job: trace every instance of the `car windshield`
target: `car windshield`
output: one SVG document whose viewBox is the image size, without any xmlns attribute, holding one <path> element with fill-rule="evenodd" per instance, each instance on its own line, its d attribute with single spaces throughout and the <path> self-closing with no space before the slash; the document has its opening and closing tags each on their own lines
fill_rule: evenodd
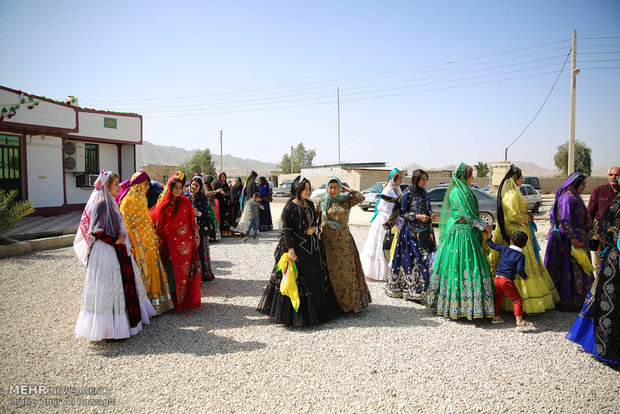
<svg viewBox="0 0 620 414">
<path fill-rule="evenodd" d="M 292 184 L 291 182 L 286 182 L 281 185 L 281 188 L 287 189 L 291 188 Z"/>
<path fill-rule="evenodd" d="M 383 184 L 382 182 L 378 182 L 374 184 L 368 189 L 368 191 L 376 193 L 380 192 L 381 188 Z"/>
</svg>

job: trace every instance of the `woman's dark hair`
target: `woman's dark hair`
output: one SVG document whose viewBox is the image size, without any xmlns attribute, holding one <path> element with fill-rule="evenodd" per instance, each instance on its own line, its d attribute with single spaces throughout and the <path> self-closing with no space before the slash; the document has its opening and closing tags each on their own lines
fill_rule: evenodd
<svg viewBox="0 0 620 414">
<path fill-rule="evenodd" d="M 182 192 L 183 190 L 183 184 L 182 180 L 178 178 L 173 178 L 169 183 L 169 187 L 168 191 L 172 192 L 172 190 L 176 187 L 177 183 L 181 185 Z M 172 214 L 175 215 L 178 211 L 180 203 L 178 201 L 174 203 L 173 211 Z M 167 205 L 169 206 L 172 204 L 172 199 L 171 203 Z"/>
<path fill-rule="evenodd" d="M 223 174 L 225 178 L 224 181 L 226 181 L 228 179 L 227 174 L 225 172 L 221 172 L 218 176 L 218 182 L 219 180 L 221 183 L 222 179 L 221 181 L 221 177 Z"/>
<path fill-rule="evenodd" d="M 511 164 L 508 171 L 504 177 L 501 182 L 498 190 L 497 203 L 497 211 L 498 225 L 503 238 L 505 241 L 509 241 L 510 239 L 507 234 L 505 227 L 505 220 L 503 208 L 502 197 L 502 191 L 505 181 L 515 176 L 515 180 L 519 179 L 522 175 L 522 170 L 513 164 Z"/>
<path fill-rule="evenodd" d="M 235 180 L 235 185 L 238 182 L 243 185 L 243 181 L 241 177 L 237 177 Z"/>
<path fill-rule="evenodd" d="M 202 192 L 204 188 L 203 182 L 202 179 L 197 176 L 193 178 L 191 182 L 192 182 L 196 181 L 199 185 L 200 187 L 199 192 Z"/>
<path fill-rule="evenodd" d="M 306 186 L 306 182 L 309 186 L 310 185 L 310 181 L 309 180 L 305 178 L 301 178 L 301 176 L 298 176 L 293 182 L 291 188 L 291 196 L 289 200 L 292 200 L 296 198 L 296 199 L 301 200 L 301 195 L 304 190 Z"/>
<path fill-rule="evenodd" d="M 265 177 L 263 176 L 262 175 L 259 179 L 259 184 L 263 185 L 267 184 L 267 181 Z"/>
<path fill-rule="evenodd" d="M 249 175 L 249 178 L 253 178 L 256 179 L 258 175 L 256 171 L 251 171 Z"/>
<path fill-rule="evenodd" d="M 575 180 L 572 184 L 575 190 L 575 192 L 577 192 L 577 188 L 586 180 L 586 176 L 584 175 L 580 175 L 579 177 L 575 179 Z"/>
<path fill-rule="evenodd" d="M 416 193 L 416 194 L 420 193 L 420 188 L 418 185 L 423 176 L 426 175 L 426 176 L 428 180 L 428 173 L 425 171 L 421 169 L 416 169 L 412 174 L 411 184 L 409 188 L 408 189 L 410 193 Z"/>
</svg>

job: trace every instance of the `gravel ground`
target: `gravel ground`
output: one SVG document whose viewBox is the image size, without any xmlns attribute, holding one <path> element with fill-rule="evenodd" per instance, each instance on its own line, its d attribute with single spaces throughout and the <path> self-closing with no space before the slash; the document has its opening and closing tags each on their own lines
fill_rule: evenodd
<svg viewBox="0 0 620 414">
<path fill-rule="evenodd" d="M 289 329 L 272 323 L 254 311 L 271 270 L 278 232 L 263 233 L 257 242 L 226 239 L 212 246 L 212 259 L 217 279 L 202 286 L 203 307 L 180 314 L 168 313 L 154 319 L 141 333 L 127 340 L 95 343 L 73 337 L 73 329 L 79 311 L 84 273 L 71 248 L 41 251 L 25 256 L 0 260 L 0 313 L 3 323 L 0 369 L 0 412 L 111 411 L 136 412 L 157 411 L 216 412 L 481 412 L 620 412 L 620 370 L 599 362 L 564 337 L 577 314 L 554 311 L 528 317 L 535 325 L 533 330 L 517 331 L 512 324 L 491 325 L 486 321 L 450 321 L 434 315 L 419 304 L 389 298 L 382 293 L 383 283 L 370 283 L 373 303 L 365 310 L 315 328 Z M 104 395 L 79 395 L 77 389 L 65 396 L 50 395 L 49 387 L 91 387 Z M 19 385 L 48 386 L 48 395 L 15 395 L 10 388 Z M 368 226 L 352 226 L 352 232 L 359 246 L 364 246 Z M 55 398 L 60 398 L 56 407 L 47 405 Z M 547 214 L 538 215 L 542 226 Z M 110 407 L 99 406 L 107 399 Z M 17 404 L 31 404 L 21 410 Z"/>
</svg>

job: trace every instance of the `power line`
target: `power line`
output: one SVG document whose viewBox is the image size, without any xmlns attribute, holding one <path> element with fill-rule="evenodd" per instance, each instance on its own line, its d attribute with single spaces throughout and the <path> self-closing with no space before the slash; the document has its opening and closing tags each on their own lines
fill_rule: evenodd
<svg viewBox="0 0 620 414">
<path fill-rule="evenodd" d="M 569 57 L 572 51 L 572 47 L 568 54 L 567 53 L 566 59 L 551 88 L 547 96 L 543 102 L 541 106 L 532 119 L 526 126 L 519 136 L 506 148 L 506 151 L 521 137 L 538 116 L 549 98 L 562 73 L 563 72 Z"/>
</svg>

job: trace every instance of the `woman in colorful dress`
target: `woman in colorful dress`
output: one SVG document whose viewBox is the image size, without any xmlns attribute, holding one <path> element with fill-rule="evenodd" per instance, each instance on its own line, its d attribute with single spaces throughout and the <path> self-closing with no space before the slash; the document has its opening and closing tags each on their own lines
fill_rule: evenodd
<svg viewBox="0 0 620 414">
<path fill-rule="evenodd" d="M 190 184 L 190 192 L 184 195 L 191 200 L 194 211 L 194 215 L 197 223 L 200 242 L 198 249 L 198 254 L 200 259 L 203 281 L 210 281 L 214 279 L 214 275 L 212 269 L 210 255 L 210 250 L 208 233 L 209 227 L 207 223 L 210 205 L 204 192 L 202 178 L 199 174 L 195 174 Z"/>
<path fill-rule="evenodd" d="M 151 215 L 157 234 L 160 239 L 160 254 L 168 274 L 171 292 L 175 302 L 175 310 L 179 312 L 189 308 L 195 308 L 200 307 L 201 301 L 200 287 L 201 283 L 201 266 L 198 254 L 200 238 L 192 204 L 182 193 L 184 174 L 171 176 L 168 182 L 163 196 L 151 210 Z"/>
<path fill-rule="evenodd" d="M 558 291 L 560 298 L 559 309 L 569 311 L 580 311 L 593 282 L 594 276 L 592 272 L 586 272 L 571 253 L 571 247 L 585 252 L 589 261 L 590 254 L 586 244 L 590 234 L 591 224 L 586 207 L 581 197 L 586 185 L 586 176 L 576 171 L 566 181 L 555 193 L 555 201 L 550 211 L 550 218 L 552 229 L 549 234 L 544 263 Z"/>
<path fill-rule="evenodd" d="M 248 201 L 252 198 L 254 193 L 259 192 L 259 189 L 256 183 L 257 173 L 252 170 L 247 178 L 246 183 L 243 189 L 241 199 L 241 214 L 239 222 L 235 230 L 239 233 L 244 235 L 247 229 L 249 221 L 249 211 L 247 207 Z"/>
<path fill-rule="evenodd" d="M 269 316 L 272 321 L 289 326 L 298 327 L 315 325 L 335 318 L 340 312 L 337 301 L 332 288 L 324 258 L 321 251 L 317 235 L 318 215 L 313 203 L 308 199 L 310 195 L 310 182 L 299 175 L 294 181 L 291 188 L 291 197 L 284 206 L 281 218 L 282 235 L 274 253 L 276 263 L 257 309 L 261 313 Z M 296 282 L 300 302 L 297 312 L 293 307 L 290 298 L 280 293 L 280 286 L 283 276 L 277 265 L 284 253 L 288 253 L 289 260 L 295 261 L 298 272 Z"/>
<path fill-rule="evenodd" d="M 234 233 L 230 230 L 232 223 L 232 214 L 231 191 L 230 187 L 227 181 L 227 176 L 225 172 L 221 172 L 218 176 L 218 180 L 214 184 L 213 189 L 216 191 L 214 201 L 215 205 L 215 209 L 218 213 L 218 219 L 220 226 L 221 236 L 226 237 L 230 236 Z"/>
<path fill-rule="evenodd" d="M 497 206 L 498 222 L 494 232 L 493 242 L 497 244 L 510 245 L 510 239 L 515 232 L 520 231 L 528 235 L 528 242 L 522 250 L 525 257 L 525 269 L 528 277 L 525 281 L 518 275 L 514 281 L 523 301 L 523 312 L 528 313 L 541 313 L 555 308 L 555 303 L 559 303 L 559 296 L 547 270 L 542 263 L 538 252 L 539 248 L 535 238 L 535 234 L 532 230 L 533 218 L 532 214 L 527 212 L 525 199 L 519 189 L 523 181 L 522 170 L 512 164 L 501 183 L 498 191 Z M 495 274 L 495 270 L 499 262 L 499 252 L 490 248 L 491 274 Z M 514 304 L 507 295 L 502 305 L 503 310 L 513 311 Z"/>
<path fill-rule="evenodd" d="M 371 302 L 371 296 L 365 278 L 355 241 L 349 230 L 348 224 L 351 208 L 364 200 L 364 196 L 359 192 L 342 185 L 340 180 L 336 177 L 330 177 L 326 186 L 326 192 L 323 196 L 321 207 L 323 216 L 319 234 L 324 250 L 331 283 L 341 310 L 358 312 Z M 350 194 L 341 195 L 341 190 Z"/>
<path fill-rule="evenodd" d="M 114 198 L 120 191 L 119 176 L 108 171 L 102 171 L 95 182 L 95 187 L 85 207 L 74 243 L 74 249 L 79 260 L 87 266 L 80 313 L 75 328 L 76 337 L 85 337 L 93 341 L 99 341 L 103 339 L 122 339 L 138 333 L 144 324 L 149 324 L 149 317 L 156 315 L 155 310 L 148 299 L 140 276 L 139 269 L 133 261 L 130 253 L 131 243 L 126 231 L 120 210 Z"/>
<path fill-rule="evenodd" d="M 214 190 L 213 185 L 214 177 L 208 173 L 204 178 L 203 183 L 203 191 L 208 201 L 208 211 L 206 223 L 208 229 L 207 233 L 211 242 L 215 242 L 221 240 L 221 234 L 219 222 L 219 214 L 212 202 L 217 194 L 224 190 Z"/>
<path fill-rule="evenodd" d="M 440 222 L 440 244 L 432 268 L 427 294 L 427 307 L 436 310 L 437 314 L 454 319 L 465 317 L 470 320 L 478 318 L 494 318 L 494 284 L 482 248 L 482 231 L 490 228 L 479 216 L 478 200 L 469 186 L 473 181 L 473 169 L 462 162 L 455 171 L 443 201 Z"/>
<path fill-rule="evenodd" d="M 616 196 L 604 211 L 598 226 L 598 238 L 604 249 L 601 267 L 584 304 L 580 314 L 568 333 L 567 338 L 582 346 L 584 350 L 590 353 L 600 360 L 615 364 L 620 364 L 620 243 L 619 235 L 620 227 L 620 196 Z"/>
<path fill-rule="evenodd" d="M 394 204 L 379 197 L 375 204 L 375 212 L 370 221 L 372 223 L 362 252 L 360 258 L 363 270 L 367 279 L 375 281 L 387 281 L 390 274 L 390 269 L 388 262 L 384 253 L 383 244 L 387 231 L 382 225 L 386 223 L 394 208 Z M 396 167 L 389 173 L 388 180 L 383 186 L 380 194 L 392 198 L 397 198 L 401 193 L 400 185 L 402 181 L 402 174 Z"/>
<path fill-rule="evenodd" d="M 235 179 L 235 182 L 231 189 L 231 198 L 232 216 L 231 227 L 235 227 L 238 223 L 241 213 L 240 202 L 243 190 L 243 186 L 242 179 L 239 177 Z"/>
<path fill-rule="evenodd" d="M 259 211 L 259 227 L 260 231 L 269 231 L 273 229 L 273 225 L 270 206 L 270 202 L 272 201 L 272 191 L 265 177 L 260 177 L 258 184 L 259 191 L 261 195 L 261 205 L 265 208 L 260 210 Z"/>
<path fill-rule="evenodd" d="M 391 275 L 385 287 L 386 294 L 391 297 L 402 298 L 407 300 L 424 301 L 428 284 L 430 267 L 430 254 L 435 251 L 436 245 L 432 228 L 432 219 L 434 215 L 432 211 L 428 194 L 425 188 L 428 178 L 428 174 L 424 170 L 418 169 L 412 173 L 412 179 L 410 187 L 403 193 L 400 208 L 401 223 L 392 260 Z"/>
<path fill-rule="evenodd" d="M 141 277 L 145 287 L 146 293 L 158 315 L 174 308 L 174 304 L 168 284 L 168 277 L 160 257 L 159 246 L 159 240 L 155 232 L 148 208 L 146 193 L 150 186 L 150 180 L 145 171 L 139 171 L 133 175 L 125 192 L 119 195 L 120 209 L 131 241 L 133 258 L 141 270 Z"/>
</svg>

